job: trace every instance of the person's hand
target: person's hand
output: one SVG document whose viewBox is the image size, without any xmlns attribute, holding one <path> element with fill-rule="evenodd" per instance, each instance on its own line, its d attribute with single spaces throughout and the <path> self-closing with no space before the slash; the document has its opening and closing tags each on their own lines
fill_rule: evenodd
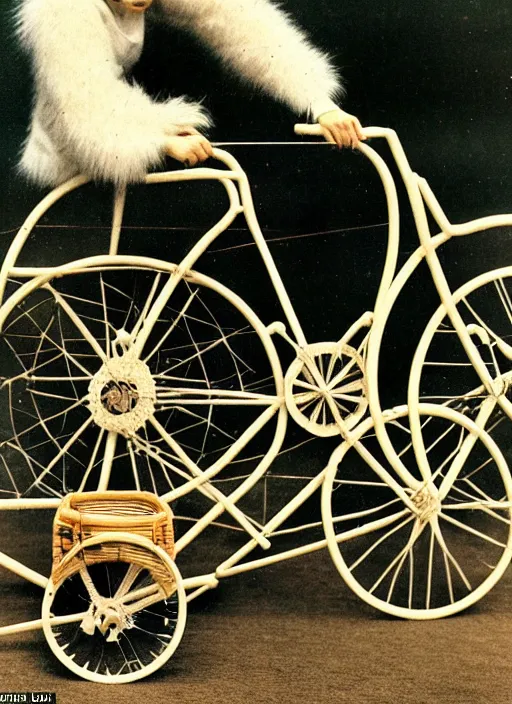
<svg viewBox="0 0 512 704">
<path fill-rule="evenodd" d="M 330 142 L 336 143 L 339 148 L 346 147 L 356 148 L 360 140 L 364 141 L 366 138 L 363 133 L 363 129 L 358 119 L 354 116 L 340 109 L 336 109 L 322 114 L 316 119 L 320 125 L 325 139 Z"/>
<path fill-rule="evenodd" d="M 178 135 L 168 137 L 166 142 L 165 151 L 167 155 L 183 163 L 187 166 L 194 166 L 206 160 L 213 155 L 213 149 L 209 141 L 192 127 L 181 128 Z"/>
</svg>

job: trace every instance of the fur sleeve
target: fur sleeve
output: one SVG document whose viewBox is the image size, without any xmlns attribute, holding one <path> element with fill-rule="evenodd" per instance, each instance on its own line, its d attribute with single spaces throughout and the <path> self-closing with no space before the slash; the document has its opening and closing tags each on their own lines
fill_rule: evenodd
<svg viewBox="0 0 512 704">
<path fill-rule="evenodd" d="M 162 159 L 166 135 L 176 133 L 180 125 L 208 126 L 209 121 L 199 105 L 179 99 L 156 103 L 138 86 L 128 84 L 116 59 L 108 30 L 97 7 L 91 0 L 24 0 L 18 15 L 19 36 L 32 55 L 36 82 L 36 111 L 39 119 L 58 151 L 71 156 L 82 172 L 94 178 L 118 182 L 130 182 L 142 179 L 147 171 Z"/>
<path fill-rule="evenodd" d="M 334 69 L 327 56 L 311 44 L 304 33 L 294 23 L 289 16 L 269 0 L 157 0 L 157 4 L 172 23 L 190 30 L 219 56 L 223 62 L 232 68 L 244 79 L 285 103 L 297 113 L 303 113 L 311 109 L 318 114 L 325 108 L 332 109 L 332 100 L 343 96 L 343 89 Z"/>
</svg>

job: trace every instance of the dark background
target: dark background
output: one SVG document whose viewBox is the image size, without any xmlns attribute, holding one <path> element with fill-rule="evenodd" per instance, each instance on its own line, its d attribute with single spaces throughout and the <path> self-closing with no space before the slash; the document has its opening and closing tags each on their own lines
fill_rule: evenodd
<svg viewBox="0 0 512 704">
<path fill-rule="evenodd" d="M 386 2 L 289 0 L 285 7 L 310 34 L 313 41 L 332 55 L 345 80 L 348 95 L 342 107 L 359 116 L 364 125 L 389 126 L 397 130 L 413 168 L 426 178 L 453 223 L 510 210 L 510 160 L 512 137 L 510 129 L 512 12 L 507 0 L 461 0 L 424 3 L 395 0 Z M 259 218 L 275 257 L 310 342 L 336 338 L 364 310 L 372 309 L 379 282 L 386 239 L 386 216 L 381 185 L 373 169 L 360 154 L 338 153 L 326 147 L 260 147 L 231 148 L 249 174 Z M 185 94 L 204 101 L 216 121 L 209 137 L 214 141 L 297 141 L 291 129 L 298 116 L 226 73 L 216 60 L 191 37 L 158 25 L 149 27 L 144 54 L 135 75 L 152 94 Z M 132 188 L 129 195 L 122 250 L 177 260 L 225 205 L 218 186 Z M 1 249 L 8 245 L 13 233 L 44 192 L 25 183 L 14 170 L 29 118 L 31 101 L 31 82 L 28 62 L 12 38 L 12 5 L 4 2 L 0 30 L 3 34 L 2 82 L 0 86 L 1 214 Z M 65 199 L 42 220 L 23 261 L 52 264 L 104 250 L 110 214 L 111 193 L 109 187 L 87 187 Z M 279 315 L 253 247 L 231 247 L 250 242 L 241 221 L 233 232 L 219 239 L 196 267 L 218 277 L 248 299 L 265 322 Z M 423 324 L 438 303 L 427 274 L 419 270 L 393 316 L 387 338 L 391 367 L 406 367 Z M 507 263 L 510 241 L 506 234 L 493 232 L 451 243 L 443 252 L 443 260 L 454 286 L 487 269 Z M 417 238 L 403 203 L 402 256 L 416 248 Z M 385 401 L 403 401 L 402 388 Z M 395 387 L 395 372 L 385 378 L 386 386 Z M 371 144 L 387 156 L 387 149 L 375 141 Z"/>
<path fill-rule="evenodd" d="M 347 592 L 325 553 L 305 559 L 297 570 L 291 563 L 230 581 L 194 607 L 190 627 L 172 665 L 146 683 L 156 702 L 178 693 L 183 701 L 294 701 L 401 702 L 508 702 L 510 627 L 505 620 L 511 583 L 508 577 L 486 601 L 488 609 L 438 625 L 404 624 L 381 619 Z M 289 0 L 284 4 L 317 44 L 332 54 L 346 81 L 347 97 L 343 107 L 367 125 L 389 126 L 397 130 L 413 168 L 426 178 L 453 223 L 511 210 L 509 162 L 512 154 L 510 122 L 512 13 L 509 0 L 432 0 L 428 3 L 408 0 Z M 261 147 L 233 147 L 250 178 L 260 221 L 310 341 L 337 338 L 363 311 L 373 308 L 385 251 L 386 220 L 382 188 L 371 167 L 360 155 L 319 147 Z M 210 139 L 254 141 L 296 140 L 291 129 L 296 118 L 284 107 L 226 75 L 217 62 L 191 38 L 156 25 L 148 30 L 146 48 L 135 76 L 151 91 L 202 97 L 216 120 Z M 0 254 L 43 193 L 16 176 L 15 165 L 31 111 L 30 66 L 13 39 L 11 16 L 15 2 L 1 1 L 0 155 Z M 176 260 L 220 210 L 217 186 L 134 188 L 130 190 L 122 250 Z M 110 188 L 87 186 L 52 209 L 37 228 L 23 261 L 43 264 L 58 263 L 104 250 L 110 216 Z M 385 405 L 405 402 L 405 374 L 419 334 L 438 303 L 426 271 L 420 268 L 392 314 L 383 352 L 382 394 Z M 266 323 L 279 315 L 253 247 L 240 221 L 234 230 L 220 238 L 196 267 L 217 276 L 248 299 Z M 40 689 L 53 689 L 68 703 L 77 684 L 50 656 L 40 633 L 1 646 L 0 689 L 25 689 L 46 670 Z M 510 232 L 492 232 L 449 243 L 442 259 L 454 287 L 491 267 L 512 263 Z M 28 587 L 15 598 L 9 581 L 5 597 L 17 608 L 12 620 L 36 617 L 39 594 Z M 418 244 L 404 204 L 401 262 Z M 112 692 L 80 682 L 81 698 L 106 696 Z M 30 553 L 38 532 L 31 520 L 20 537 Z M 13 522 L 3 526 L 3 550 L 12 545 Z M 134 694 L 136 685 L 122 689 L 123 697 Z M 176 689 L 166 688 L 172 673 Z M 386 157 L 386 147 L 371 143 Z M 338 647 L 323 647 L 325 637 Z"/>
</svg>

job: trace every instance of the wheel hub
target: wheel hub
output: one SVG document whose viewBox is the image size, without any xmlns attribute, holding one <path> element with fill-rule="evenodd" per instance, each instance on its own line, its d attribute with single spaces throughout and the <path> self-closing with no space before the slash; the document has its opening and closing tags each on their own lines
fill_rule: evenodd
<svg viewBox="0 0 512 704">
<path fill-rule="evenodd" d="M 98 602 L 91 604 L 87 613 L 81 624 L 81 629 L 89 635 L 93 635 L 96 628 L 106 637 L 107 642 L 114 642 L 118 640 L 121 633 L 125 629 L 133 627 L 133 620 L 123 607 L 123 605 L 118 603 L 113 599 L 100 598 Z"/>
<path fill-rule="evenodd" d="M 101 401 L 104 407 L 109 412 L 114 415 L 118 415 L 129 412 L 134 409 L 138 401 L 139 395 L 136 387 L 128 382 L 124 381 L 117 382 L 113 380 L 107 383 L 102 391 Z"/>
<path fill-rule="evenodd" d="M 108 431 L 114 431 L 130 438 L 154 413 L 156 397 L 155 383 L 153 379 L 149 368 L 146 363 L 136 358 L 129 349 L 124 355 L 114 357 L 105 362 L 92 379 L 89 386 L 89 406 L 95 423 Z"/>
<path fill-rule="evenodd" d="M 425 487 L 411 497 L 418 514 L 418 517 L 422 523 L 427 523 L 433 515 L 434 515 L 439 511 L 440 505 L 438 497 L 434 495 L 427 487 Z"/>
</svg>

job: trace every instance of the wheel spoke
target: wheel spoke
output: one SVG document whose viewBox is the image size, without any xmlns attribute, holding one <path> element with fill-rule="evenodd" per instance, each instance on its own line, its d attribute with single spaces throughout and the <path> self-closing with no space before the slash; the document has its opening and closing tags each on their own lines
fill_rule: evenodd
<svg viewBox="0 0 512 704">
<path fill-rule="evenodd" d="M 339 399 L 356 404 L 360 404 L 364 397 L 360 396 L 354 396 L 347 394 L 336 392 L 332 392 L 332 397 L 336 399 Z"/>
<path fill-rule="evenodd" d="M 332 378 L 328 384 L 328 389 L 331 390 L 337 386 L 347 375 L 352 369 L 357 362 L 357 357 L 352 357 L 337 375 L 333 378 Z M 357 373 L 358 370 L 354 370 L 353 373 Z"/>
<path fill-rule="evenodd" d="M 130 564 L 121 582 L 114 595 L 114 599 L 119 599 L 129 592 L 130 589 L 133 584 L 143 569 L 138 565 Z"/>
<path fill-rule="evenodd" d="M 356 560 L 348 567 L 351 572 L 370 556 L 374 550 L 398 531 L 413 520 L 415 517 L 410 515 L 408 511 L 404 510 L 395 514 L 389 518 L 381 519 L 368 523 L 360 528 L 353 531 L 348 531 L 338 534 L 336 538 L 337 542 L 341 542 L 347 539 L 349 534 L 351 537 L 365 535 L 377 531 L 386 526 L 395 523 L 399 518 L 403 518 L 406 514 L 406 518 L 388 531 L 374 543 Z"/>
<path fill-rule="evenodd" d="M 307 389 L 316 393 L 317 395 L 320 391 L 320 389 L 315 385 L 297 378 L 297 379 L 294 380 L 294 385 L 303 388 Z"/>
<path fill-rule="evenodd" d="M 374 592 L 391 571 L 396 564 L 401 562 L 403 556 L 406 556 L 411 546 L 413 545 L 423 529 L 417 520 L 412 527 L 410 536 L 408 539 L 406 544 L 384 570 L 369 590 L 370 595 Z M 388 597 L 391 598 L 392 592 L 391 592 Z"/>
<path fill-rule="evenodd" d="M 388 508 L 393 505 L 400 502 L 400 498 L 396 498 L 371 508 L 351 513 L 333 517 L 333 523 L 336 524 L 349 521 L 355 520 L 381 511 L 386 508 Z"/>
<path fill-rule="evenodd" d="M 472 590 L 472 586 L 464 571 L 449 549 L 442 534 L 441 528 L 437 519 L 435 519 L 432 523 L 431 527 L 442 550 L 444 555 L 454 566 L 467 589 L 470 593 Z"/>
<path fill-rule="evenodd" d="M 430 535 L 428 557 L 427 580 L 426 590 L 425 607 L 426 609 L 430 609 L 431 599 L 432 580 L 433 562 L 435 543 L 435 539 L 434 532 L 431 527 Z"/>
<path fill-rule="evenodd" d="M 480 501 L 476 500 L 472 502 L 465 502 L 453 504 L 443 504 L 443 510 L 480 510 L 484 511 L 490 515 L 495 515 L 492 513 L 487 511 L 487 509 L 492 508 L 503 510 L 510 511 L 512 507 L 512 502 L 496 501 L 488 500 L 490 501 Z M 499 516 L 494 516 L 499 519 Z"/>
<path fill-rule="evenodd" d="M 23 481 L 16 480 L 18 499 L 30 491 L 58 496 L 71 491 L 93 489 L 98 478 L 105 489 L 108 465 L 112 464 L 112 478 L 126 456 L 131 482 L 136 489 L 167 493 L 182 482 L 168 466 L 159 461 L 159 452 L 169 450 L 167 458 L 183 469 L 184 456 L 174 458 L 168 445 L 147 420 L 156 414 L 162 427 L 169 429 L 194 466 L 219 471 L 231 461 L 245 461 L 249 474 L 270 456 L 278 453 L 286 417 L 277 411 L 284 405 L 282 372 L 269 332 L 245 303 L 212 279 L 192 272 L 176 276 L 176 266 L 162 261 L 158 266 L 131 264 L 84 267 L 56 275 L 30 289 L 23 300 L 14 302 L 3 327 L 6 349 L 16 373 L 2 382 L 11 399 L 12 438 L 0 441 L 0 448 L 10 451 L 10 442 L 22 455 Z M 119 433 L 123 443 L 102 467 L 101 458 L 108 433 Z M 3 464 L 11 462 L 6 451 L 0 469 L 5 484 L 0 491 L 13 494 L 12 470 L 5 470 Z M 258 439 L 259 451 L 241 452 L 273 417 L 267 432 Z M 135 355 L 144 335 L 147 343 L 139 360 Z M 94 417 L 95 429 L 84 424 L 89 415 Z M 186 481 L 192 480 L 185 464 Z M 134 432 L 137 442 L 128 440 Z"/>
<path fill-rule="evenodd" d="M 47 341 L 58 353 L 55 358 L 48 360 L 43 363 L 38 363 L 29 370 L 24 365 L 21 361 L 20 357 L 14 349 L 7 336 L 4 336 L 5 341 L 15 356 L 26 373 L 30 373 L 34 371 L 50 364 L 62 356 L 65 360 L 67 364 L 73 363 L 89 380 L 92 376 L 89 371 L 72 355 L 66 350 L 64 346 L 59 345 L 48 333 L 48 331 L 54 323 L 55 317 L 52 317 L 45 329 L 41 328 L 35 319 L 31 316 L 29 312 L 25 310 L 24 315 L 29 320 L 39 333 L 39 342 L 35 352 L 36 361 L 41 350 L 42 340 Z"/>
<path fill-rule="evenodd" d="M 27 491 L 27 493 L 34 487 L 40 484 L 44 478 L 53 468 L 62 457 L 67 453 L 70 448 L 78 439 L 85 430 L 93 421 L 92 417 L 89 417 L 63 446 L 37 478 L 30 486 Z"/>
<path fill-rule="evenodd" d="M 294 399 L 297 405 L 301 407 L 302 410 L 310 405 L 319 398 L 319 392 L 302 392 L 304 393 L 294 394 Z"/>
<path fill-rule="evenodd" d="M 411 484 L 391 468 L 383 454 L 371 420 L 364 421 L 334 453 L 327 468 L 322 500 L 322 508 L 328 546 L 336 566 L 347 584 L 370 605 L 394 616 L 420 618 L 448 616 L 476 602 L 496 584 L 510 562 L 512 534 L 512 479 L 501 455 L 479 424 L 452 408 L 420 403 L 418 407 L 423 444 L 432 470 L 428 480 L 423 479 L 412 444 L 410 418 L 406 406 L 385 412 L 386 429 L 394 448 L 412 477 L 422 477 Z M 458 467 L 449 495 L 443 499 L 439 490 L 462 454 L 465 460 Z M 471 437 L 471 458 L 478 469 L 477 474 L 469 461 L 466 441 Z M 403 512 L 393 513 L 399 505 L 405 506 Z"/>
<path fill-rule="evenodd" d="M 157 288 L 161 278 L 161 273 L 157 273 L 155 277 L 150 291 L 148 295 L 141 313 L 133 328 L 131 332 L 131 336 L 134 341 L 143 324 L 146 320 L 151 306 L 155 296 Z"/>
<path fill-rule="evenodd" d="M 175 364 L 169 367 L 165 371 L 166 374 L 177 369 L 190 362 L 197 360 L 202 361 L 202 357 L 220 345 L 225 344 L 226 339 L 233 337 L 241 332 L 240 330 L 236 330 L 223 338 L 217 339 L 202 349 L 196 348 L 196 352 Z"/>
<path fill-rule="evenodd" d="M 176 317 L 167 331 L 162 337 L 159 342 L 144 359 L 147 364 L 151 358 L 156 354 L 163 344 L 173 332 L 187 311 L 194 300 L 199 290 L 195 290 L 197 291 L 192 292 L 185 304 Z"/>
<path fill-rule="evenodd" d="M 101 297 L 103 312 L 104 319 L 105 337 L 105 354 L 108 359 L 111 355 L 110 336 L 110 324 L 108 318 L 106 298 L 106 293 L 104 281 L 102 274 L 100 274 L 101 293 Z"/>
<path fill-rule="evenodd" d="M 447 514 L 441 511 L 439 514 L 439 517 L 465 531 L 480 538 L 485 541 L 498 546 L 502 548 L 508 549 L 507 545 L 500 541 L 496 540 L 490 536 L 476 529 L 469 526 Z"/>
<path fill-rule="evenodd" d="M 325 404 L 324 399 L 320 398 L 317 403 L 311 414 L 310 418 L 311 422 L 316 423 L 320 414 L 320 411 L 324 408 Z"/>
<path fill-rule="evenodd" d="M 105 362 L 107 358 L 105 352 L 101 347 L 85 324 L 69 304 L 50 284 L 47 284 L 43 287 L 51 292 L 55 300 L 73 323 L 100 359 Z"/>
<path fill-rule="evenodd" d="M 350 393 L 354 391 L 364 391 L 365 387 L 362 379 L 357 379 L 341 386 L 336 386 L 331 392 L 332 395 L 336 397 L 336 395 L 341 393 L 345 394 Z"/>
</svg>

